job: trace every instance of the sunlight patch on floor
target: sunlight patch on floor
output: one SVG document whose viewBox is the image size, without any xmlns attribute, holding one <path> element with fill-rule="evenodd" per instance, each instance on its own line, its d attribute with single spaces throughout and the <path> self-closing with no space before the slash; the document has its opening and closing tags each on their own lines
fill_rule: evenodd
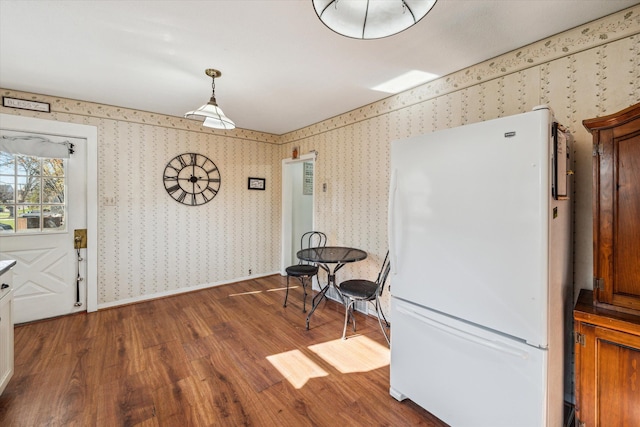
<svg viewBox="0 0 640 427">
<path fill-rule="evenodd" d="M 328 376 L 328 373 L 306 356 L 299 350 L 294 350 L 265 357 L 297 390 L 301 388 L 312 378 Z"/>
<path fill-rule="evenodd" d="M 279 288 L 267 289 L 266 292 L 283 291 L 284 291 L 288 288 L 285 287 L 281 287 L 283 288 Z M 298 286 L 290 286 L 289 289 L 294 289 L 300 287 Z"/>
<path fill-rule="evenodd" d="M 378 343 L 363 335 L 352 336 L 345 340 L 339 339 L 320 344 L 309 346 L 309 349 L 335 368 L 342 373 L 366 372 L 380 368 L 389 365 L 390 361 L 390 353 L 389 348 Z"/>
<path fill-rule="evenodd" d="M 240 293 L 229 294 L 228 296 L 231 297 L 258 294 L 264 292 L 270 292 L 286 290 L 286 286 L 285 288 L 278 288 L 263 290 L 252 291 L 248 291 Z M 293 289 L 298 287 L 300 286 L 291 286 L 288 288 Z"/>
<path fill-rule="evenodd" d="M 229 297 L 239 296 L 257 294 L 264 292 L 260 290 L 257 291 L 249 291 L 240 293 L 230 294 L 229 293 Z"/>
</svg>

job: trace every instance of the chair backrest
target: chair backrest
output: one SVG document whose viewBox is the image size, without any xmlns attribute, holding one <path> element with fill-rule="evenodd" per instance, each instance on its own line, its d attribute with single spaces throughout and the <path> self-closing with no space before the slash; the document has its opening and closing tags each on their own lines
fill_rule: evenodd
<svg viewBox="0 0 640 427">
<path fill-rule="evenodd" d="M 377 292 L 379 296 L 381 296 L 390 271 L 390 262 L 389 251 L 387 251 L 380 271 L 377 278 L 376 283 L 378 285 Z"/>
<path fill-rule="evenodd" d="M 315 247 L 322 247 L 326 246 L 327 239 L 326 235 L 322 232 L 316 231 L 310 231 L 302 234 L 301 240 L 300 249 L 305 249 Z M 300 260 L 299 264 L 310 264 L 312 263 Z"/>
</svg>

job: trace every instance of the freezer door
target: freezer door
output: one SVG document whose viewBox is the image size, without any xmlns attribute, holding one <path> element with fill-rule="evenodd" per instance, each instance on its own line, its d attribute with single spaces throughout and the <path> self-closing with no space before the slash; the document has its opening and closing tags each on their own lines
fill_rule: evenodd
<svg viewBox="0 0 640 427">
<path fill-rule="evenodd" d="M 550 197 L 550 156 L 551 118 L 548 109 L 523 114 L 432 133 L 391 143 L 392 171 L 390 194 L 389 227 L 392 272 L 390 289 L 394 296 L 500 331 L 541 347 L 547 346 L 547 323 L 548 221 Z"/>
<path fill-rule="evenodd" d="M 391 347 L 390 394 L 398 400 L 408 398 L 445 422 L 455 427 L 539 427 L 547 425 L 545 376 L 548 351 L 523 344 L 449 318 L 392 298 L 393 331 Z M 563 421 L 559 419 L 557 424 L 552 422 L 548 426 L 561 426 Z M 562 407 L 561 392 L 558 405 Z"/>
</svg>

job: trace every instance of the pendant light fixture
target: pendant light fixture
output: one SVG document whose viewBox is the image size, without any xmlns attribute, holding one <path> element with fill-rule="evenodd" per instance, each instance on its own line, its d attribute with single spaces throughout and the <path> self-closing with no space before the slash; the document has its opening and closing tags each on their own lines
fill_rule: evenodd
<svg viewBox="0 0 640 427">
<path fill-rule="evenodd" d="M 235 123 L 225 115 L 217 104 L 215 97 L 215 78 L 220 77 L 222 73 L 218 70 L 212 69 L 206 69 L 205 74 L 212 78 L 212 95 L 208 103 L 193 111 L 188 112 L 183 116 L 186 118 L 199 120 L 203 120 L 203 126 L 212 128 L 229 130 L 235 128 Z"/>
<path fill-rule="evenodd" d="M 312 0 L 315 11 L 321 21 L 329 28 L 335 32 L 347 37 L 359 39 L 375 39 L 382 38 L 396 34 L 414 25 L 430 11 L 437 0 Z"/>
</svg>

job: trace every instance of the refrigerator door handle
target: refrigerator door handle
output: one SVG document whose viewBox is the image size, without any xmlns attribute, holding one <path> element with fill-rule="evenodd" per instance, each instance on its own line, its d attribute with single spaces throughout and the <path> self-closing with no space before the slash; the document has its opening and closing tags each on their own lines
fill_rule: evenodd
<svg viewBox="0 0 640 427">
<path fill-rule="evenodd" d="M 388 231 L 390 258 L 391 271 L 393 275 L 397 275 L 397 259 L 395 247 L 395 230 L 394 226 L 395 222 L 395 196 L 397 188 L 397 168 L 392 171 L 390 182 L 388 217 Z"/>
<path fill-rule="evenodd" d="M 526 352 L 508 345 L 504 343 L 486 339 L 478 336 L 444 324 L 429 318 L 415 311 L 402 306 L 398 306 L 398 312 L 408 315 L 419 321 L 448 334 L 495 350 L 504 353 L 523 359 L 529 359 L 529 354 Z"/>
</svg>

